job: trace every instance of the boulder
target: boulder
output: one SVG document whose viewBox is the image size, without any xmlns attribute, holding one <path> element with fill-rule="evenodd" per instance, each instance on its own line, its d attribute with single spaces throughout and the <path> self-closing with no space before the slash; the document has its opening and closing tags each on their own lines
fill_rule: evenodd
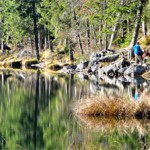
<svg viewBox="0 0 150 150">
<path fill-rule="evenodd" d="M 119 58 L 119 54 L 115 54 L 113 55 L 105 56 L 101 58 L 98 59 L 98 62 L 111 62 L 117 60 Z"/>
<path fill-rule="evenodd" d="M 118 69 L 130 66 L 130 62 L 124 58 L 120 60 L 116 63 Z"/>
<path fill-rule="evenodd" d="M 57 65 L 59 64 L 53 64 L 55 65 L 51 65 L 49 68 L 50 70 L 57 71 L 63 68 L 61 67 L 63 66 Z"/>
<path fill-rule="evenodd" d="M 75 74 L 77 71 L 76 72 L 77 65 L 67 65 L 69 66 L 65 66 L 58 72 L 63 73 Z"/>
<path fill-rule="evenodd" d="M 91 78 L 90 87 L 90 91 L 94 94 L 99 90 L 102 88 L 100 86 L 98 80 L 96 76 L 92 75 Z"/>
<path fill-rule="evenodd" d="M 140 84 L 144 83 L 145 81 L 145 79 L 140 76 L 136 77 L 132 78 L 134 77 L 126 76 L 124 76 L 128 82 L 139 85 Z"/>
<path fill-rule="evenodd" d="M 98 75 L 100 76 L 104 74 L 110 76 L 108 77 L 112 77 L 116 76 L 116 72 L 117 68 L 116 64 L 111 64 L 105 67 L 101 68 L 98 69 Z"/>
<path fill-rule="evenodd" d="M 116 71 L 117 72 L 117 76 L 123 76 L 125 71 L 126 71 L 128 67 L 123 67 L 125 68 L 121 68 Z"/>
<path fill-rule="evenodd" d="M 141 75 L 146 71 L 146 68 L 144 66 L 138 65 L 131 65 L 129 68 L 128 67 L 124 73 L 124 75 L 132 76 L 132 77 L 136 76 Z"/>
<path fill-rule="evenodd" d="M 91 72 L 95 74 L 98 73 L 98 68 L 99 68 L 98 64 L 95 64 L 90 67 Z M 88 69 L 88 71 L 89 71 L 89 70 Z"/>
<path fill-rule="evenodd" d="M 83 72 L 79 72 L 78 75 L 78 76 L 81 81 L 88 80 L 89 79 L 88 75 L 84 74 Z"/>
<path fill-rule="evenodd" d="M 89 61 L 85 61 L 83 60 L 77 65 L 76 70 L 79 71 L 84 71 L 82 70 L 86 68 L 87 66 L 88 68 Z"/>
<path fill-rule="evenodd" d="M 99 58 L 104 57 L 107 52 L 108 51 L 104 50 L 100 52 L 95 52 L 91 54 L 90 58 L 90 62 L 93 64 L 94 63 L 98 63 L 99 62 Z"/>
</svg>

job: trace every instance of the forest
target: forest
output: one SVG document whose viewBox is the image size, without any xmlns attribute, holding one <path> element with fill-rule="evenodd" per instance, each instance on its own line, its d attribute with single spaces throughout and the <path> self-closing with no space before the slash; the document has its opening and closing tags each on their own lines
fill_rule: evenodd
<svg viewBox="0 0 150 150">
<path fill-rule="evenodd" d="M 150 56 L 147 65 L 136 65 L 131 60 L 131 56 L 132 48 L 137 41 L 140 41 L 140 46 L 144 49 L 150 51 L 150 0 L 0 0 L 0 93 L 1 97 L 0 120 L 1 125 L 0 134 L 0 149 L 71 149 L 146 149 L 150 148 L 150 133 L 149 129 L 150 121 L 150 105 L 149 100 L 150 94 Z M 39 68 L 36 70 L 29 68 L 23 68 L 23 66 L 29 67 L 30 66 Z M 121 54 L 125 49 L 127 60 Z M 68 77 L 59 73 L 69 73 Z M 61 71 L 56 75 L 56 70 Z"/>
<path fill-rule="evenodd" d="M 74 54 L 78 54 L 84 56 L 94 51 L 100 51 L 104 49 L 119 49 L 123 47 L 129 47 L 130 50 L 135 43 L 140 37 L 148 35 L 150 27 L 149 21 L 150 19 L 150 14 L 148 13 L 150 8 L 150 0 L 73 0 L 75 1 L 69 0 L 0 0 L 0 30 L 1 50 L 3 54 L 5 51 L 10 49 L 15 51 L 25 49 L 34 52 L 37 59 L 39 60 L 42 52 L 48 50 L 50 55 L 54 52 L 58 52 L 62 51 L 67 55 L 69 60 L 74 60 Z"/>
</svg>

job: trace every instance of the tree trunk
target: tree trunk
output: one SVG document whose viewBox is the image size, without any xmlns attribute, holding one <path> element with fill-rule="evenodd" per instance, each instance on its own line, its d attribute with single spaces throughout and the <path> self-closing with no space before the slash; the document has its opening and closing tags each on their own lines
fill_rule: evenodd
<svg viewBox="0 0 150 150">
<path fill-rule="evenodd" d="M 52 40 L 49 32 L 48 37 L 48 46 L 51 54 L 53 51 L 53 49 Z"/>
<path fill-rule="evenodd" d="M 104 47 L 105 45 L 104 49 L 107 50 L 108 48 L 108 36 L 106 32 L 105 34 L 105 38 L 104 42 L 105 40 L 105 44 Z"/>
<path fill-rule="evenodd" d="M 78 31 L 76 31 L 77 33 L 77 37 L 79 45 L 79 48 L 82 55 L 83 55 L 83 51 L 81 39 L 80 34 L 79 35 Z M 74 8 L 73 16 L 74 14 L 74 19 L 76 22 L 76 24 L 79 28 L 79 22 L 77 22 L 77 19 L 75 9 Z"/>
<path fill-rule="evenodd" d="M 90 32 L 89 21 L 90 20 L 86 19 L 86 29 L 87 27 L 86 31 L 86 35 L 87 47 L 87 52 L 89 52 L 90 44 Z"/>
<path fill-rule="evenodd" d="M 95 45 L 97 49 L 98 51 L 99 49 L 97 42 L 96 33 L 95 34 L 94 24 L 92 24 L 92 28 L 94 41 Z"/>
<path fill-rule="evenodd" d="M 44 47 L 44 29 L 42 27 L 41 30 L 39 33 L 39 50 L 42 50 Z"/>
<path fill-rule="evenodd" d="M 103 48 L 102 43 L 103 39 L 102 41 L 102 35 L 101 37 L 102 33 L 101 35 L 102 27 L 102 23 L 101 21 L 99 28 L 99 40 L 100 50 L 102 50 L 102 46 Z"/>
<path fill-rule="evenodd" d="M 45 43 L 44 39 L 45 33 L 44 26 L 42 26 L 40 34 L 40 42 L 41 40 L 40 49 L 44 50 L 42 49 L 44 49 L 44 43 L 45 45 L 44 41 Z"/>
<path fill-rule="evenodd" d="M 44 32 L 45 30 L 44 35 L 44 48 L 46 51 L 47 47 L 47 29 L 45 27 Z"/>
<path fill-rule="evenodd" d="M 147 34 L 147 28 L 145 19 L 142 23 L 142 30 L 143 36 L 146 36 Z"/>
<path fill-rule="evenodd" d="M 78 32 L 77 39 L 78 37 L 79 48 L 82 55 L 84 54 L 83 51 L 81 40 L 80 34 Z"/>
<path fill-rule="evenodd" d="M 110 42 L 108 48 L 109 49 L 111 49 L 111 47 L 113 40 L 114 40 L 117 33 L 120 21 L 121 16 L 120 18 L 121 14 L 119 13 L 118 12 L 117 17 L 116 24 L 114 26 L 112 31 L 113 33 L 111 35 Z M 121 6 L 125 5 L 124 4 L 124 0 L 121 0 L 120 3 Z"/>
<path fill-rule="evenodd" d="M 131 31 L 131 22 L 129 18 L 127 21 L 127 33 L 129 34 Z"/>
<path fill-rule="evenodd" d="M 4 42 L 2 38 L 1 40 L 1 48 L 3 54 L 4 52 Z"/>
<path fill-rule="evenodd" d="M 105 44 L 104 42 L 104 48 L 106 51 L 108 47 L 108 43 L 107 39 L 108 41 L 108 37 L 107 33 L 105 33 L 104 40 Z M 105 0 L 104 3 L 104 10 L 108 9 L 107 8 L 107 1 Z M 107 23 L 105 21 L 104 26 L 104 28 L 108 29 L 107 28 Z"/>
<path fill-rule="evenodd" d="M 111 49 L 111 47 L 113 40 L 114 40 L 117 33 L 117 30 L 119 26 L 119 18 L 113 28 L 113 32 L 112 30 L 113 33 L 111 35 L 110 42 L 108 48 L 109 49 Z"/>
<path fill-rule="evenodd" d="M 138 0 L 137 13 L 136 18 L 135 25 L 133 33 L 131 42 L 129 47 L 128 58 L 131 59 L 132 49 L 132 48 L 136 42 L 138 37 L 140 25 L 142 15 L 143 11 L 143 5 L 141 0 Z"/>
<path fill-rule="evenodd" d="M 41 50 L 41 34 L 42 33 L 38 32 L 38 46 L 40 52 Z"/>
<path fill-rule="evenodd" d="M 73 51 L 71 45 L 71 41 L 69 40 L 67 40 L 67 43 L 69 51 L 69 59 L 70 61 L 74 61 Z"/>
<path fill-rule="evenodd" d="M 30 42 L 32 51 L 33 53 L 34 45 L 33 41 L 30 34 Z"/>
<path fill-rule="evenodd" d="M 38 34 L 37 21 L 36 11 L 35 0 L 32 0 L 32 6 L 33 12 L 33 16 L 34 30 L 34 34 L 35 42 L 36 56 L 39 61 L 40 58 L 38 45 Z"/>
<path fill-rule="evenodd" d="M 124 38 L 127 33 L 127 20 L 124 20 L 122 24 L 122 37 Z"/>
</svg>

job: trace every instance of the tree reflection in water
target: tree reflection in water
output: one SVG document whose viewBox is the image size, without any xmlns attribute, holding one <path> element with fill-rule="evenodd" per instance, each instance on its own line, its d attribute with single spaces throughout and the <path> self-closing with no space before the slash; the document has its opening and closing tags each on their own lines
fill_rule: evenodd
<svg viewBox="0 0 150 150">
<path fill-rule="evenodd" d="M 81 81 L 73 75 L 66 76 L 44 75 L 39 72 L 32 72 L 14 71 L 2 70 L 0 76 L 0 126 L 1 124 L 0 133 L 0 149 L 35 149 L 39 150 L 69 149 L 115 149 L 117 148 L 134 149 L 146 148 L 144 146 L 149 145 L 149 121 L 144 122 L 136 120 L 127 122 L 124 124 L 119 121 L 111 121 L 111 132 L 102 132 L 102 130 L 97 130 L 95 131 L 82 124 L 87 124 L 89 120 L 84 120 L 80 121 L 73 116 L 72 109 L 74 106 L 74 102 L 79 101 L 81 97 L 91 95 L 92 93 L 100 92 L 108 94 L 106 95 L 128 94 L 128 87 L 129 83 L 110 79 L 112 81 L 108 83 L 105 79 L 91 79 L 91 81 Z M 96 129 L 100 126 L 106 130 L 109 125 L 105 120 L 95 122 L 92 128 Z M 149 82 L 146 88 L 148 89 Z"/>
</svg>

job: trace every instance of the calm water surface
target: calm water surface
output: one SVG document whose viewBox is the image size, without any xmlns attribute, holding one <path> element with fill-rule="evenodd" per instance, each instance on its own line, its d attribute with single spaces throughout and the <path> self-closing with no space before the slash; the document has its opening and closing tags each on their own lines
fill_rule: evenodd
<svg viewBox="0 0 150 150">
<path fill-rule="evenodd" d="M 150 145 L 150 132 L 149 128 L 150 122 L 149 120 L 120 120 L 101 118 L 78 118 L 73 113 L 73 109 L 76 103 L 78 103 L 82 97 L 87 97 L 92 94 L 102 93 L 110 96 L 113 95 L 125 95 L 130 97 L 132 101 L 137 101 L 142 95 L 149 96 L 149 81 L 142 79 L 134 80 L 130 83 L 122 79 L 118 80 L 114 79 L 101 79 L 97 80 L 95 76 L 88 80 L 79 79 L 78 76 L 72 75 L 64 76 L 47 74 L 36 72 L 11 71 L 3 70 L 0 73 L 0 145 L 0 149 L 17 150 L 15 149 L 24 150 L 66 150 L 78 149 L 82 150 L 113 149 L 148 149 Z"/>
</svg>

